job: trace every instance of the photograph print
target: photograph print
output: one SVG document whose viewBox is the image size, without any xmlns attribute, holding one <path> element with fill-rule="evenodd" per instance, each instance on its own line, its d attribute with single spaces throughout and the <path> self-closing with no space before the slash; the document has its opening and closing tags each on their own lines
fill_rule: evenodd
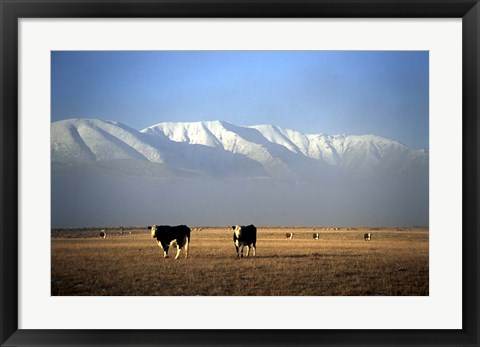
<svg viewBox="0 0 480 347">
<path fill-rule="evenodd" d="M 429 51 L 51 51 L 51 296 L 429 296 Z"/>
</svg>

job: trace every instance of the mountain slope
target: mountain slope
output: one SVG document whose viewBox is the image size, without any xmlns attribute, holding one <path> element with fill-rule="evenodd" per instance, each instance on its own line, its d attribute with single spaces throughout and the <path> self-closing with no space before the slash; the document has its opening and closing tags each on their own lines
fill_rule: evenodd
<svg viewBox="0 0 480 347">
<path fill-rule="evenodd" d="M 94 165 L 131 173 L 133 168 L 143 175 L 150 173 L 154 175 L 185 175 L 230 176 L 243 175 L 247 177 L 267 175 L 261 164 L 244 156 L 226 151 L 221 148 L 190 144 L 172 141 L 163 134 L 148 134 L 139 132 L 120 123 L 91 119 L 73 119 L 51 123 L 51 161 L 55 164 L 71 164 L 82 165 L 89 164 L 92 169 Z"/>
<path fill-rule="evenodd" d="M 120 123 L 90 119 L 71 119 L 52 123 L 51 128 L 51 147 L 52 161 L 57 162 L 86 162 L 124 159 L 147 161 L 158 163 L 163 163 L 162 154 L 159 149 L 152 146 L 143 134 Z"/>
<path fill-rule="evenodd" d="M 428 152 L 409 148 L 398 142 L 371 135 L 346 135 L 304 134 L 300 132 L 271 125 L 260 125 L 243 127 L 220 121 L 165 123 L 156 124 L 141 131 L 137 131 L 120 123 L 90 119 L 73 119 L 51 123 L 51 146 L 52 162 L 61 163 L 86 163 L 122 160 L 129 160 L 163 164 L 171 170 L 177 169 L 219 176 L 223 175 L 266 176 L 289 179 L 328 175 L 335 171 L 357 176 L 408 174 L 414 172 L 428 172 Z"/>
<path fill-rule="evenodd" d="M 371 174 L 377 172 L 406 172 L 412 169 L 428 169 L 428 152 L 412 149 L 398 142 L 371 135 L 356 136 L 352 135 L 326 135 L 304 134 L 300 132 L 271 125 L 262 125 L 243 127 L 220 121 L 206 122 L 160 123 L 144 129 L 142 133 L 160 136 L 165 135 L 172 141 L 224 149 L 226 151 L 243 155 L 262 164 L 269 173 L 274 175 L 298 173 L 297 166 L 311 165 L 321 166 L 325 171 L 327 166 L 333 166 L 363 174 Z"/>
<path fill-rule="evenodd" d="M 219 121 L 187 123 L 161 123 L 139 131 L 116 122 L 80 118 L 51 123 L 52 203 L 52 226 L 59 227 L 106 225 L 142 225 L 146 223 L 207 225 L 232 225 L 237 223 L 267 225 L 428 225 L 428 152 L 411 149 L 397 142 L 371 135 L 358 136 L 314 134 L 307 134 L 271 125 L 260 125 L 245 127 Z"/>
</svg>

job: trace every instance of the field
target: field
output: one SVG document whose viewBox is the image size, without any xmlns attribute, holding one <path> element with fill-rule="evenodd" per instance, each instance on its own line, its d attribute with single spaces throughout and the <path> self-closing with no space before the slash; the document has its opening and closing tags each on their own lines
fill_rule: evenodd
<svg viewBox="0 0 480 347">
<path fill-rule="evenodd" d="M 170 249 L 170 258 L 164 260 L 163 253 L 146 229 L 133 228 L 125 229 L 107 229 L 107 236 L 104 240 L 97 235 L 100 229 L 52 230 L 51 247 L 51 295 L 75 296 L 79 295 L 148 296 L 160 295 L 213 296 L 326 296 L 341 295 L 356 296 L 429 295 L 429 238 L 428 229 L 422 228 L 367 229 L 363 228 L 280 228 L 258 227 L 257 257 L 237 259 L 232 238 L 233 232 L 225 227 L 219 228 L 204 228 L 192 231 L 189 258 L 185 260 L 183 251 L 178 260 L 174 260 L 175 249 Z M 363 241 L 364 232 L 372 232 L 372 241 Z M 294 239 L 285 238 L 285 232 L 294 232 Z M 320 234 L 319 241 L 312 238 L 314 231 Z"/>
</svg>

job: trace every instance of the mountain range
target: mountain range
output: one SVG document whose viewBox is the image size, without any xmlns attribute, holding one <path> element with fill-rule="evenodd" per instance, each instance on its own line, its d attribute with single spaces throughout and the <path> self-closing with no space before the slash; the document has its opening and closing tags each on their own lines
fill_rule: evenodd
<svg viewBox="0 0 480 347">
<path fill-rule="evenodd" d="M 329 211 L 328 224 L 428 224 L 428 150 L 413 149 L 396 141 L 373 135 L 343 135 L 307 134 L 273 125 L 238 126 L 224 121 L 182 122 L 168 122 L 156 124 L 139 131 L 118 122 L 93 119 L 70 119 L 51 123 L 52 200 L 52 225 L 58 226 L 112 224 L 134 225 L 149 217 L 153 219 L 155 214 L 167 215 L 170 222 L 190 220 L 196 224 L 228 223 L 221 213 L 235 218 L 238 206 L 227 208 L 213 202 L 227 200 L 225 192 L 236 194 L 238 200 L 248 204 L 250 199 L 263 202 L 265 213 L 251 213 L 249 207 L 239 215 L 250 220 L 255 216 L 261 223 L 276 224 L 276 218 L 283 209 L 280 202 L 270 205 L 275 200 L 297 202 L 289 219 L 282 216 L 281 224 L 322 225 L 322 217 L 316 220 L 311 212 L 319 195 L 329 199 L 329 204 L 319 212 Z M 130 211 L 133 206 L 143 206 L 149 191 L 169 197 L 177 209 L 167 206 L 160 208 L 145 207 L 136 215 Z M 397 197 L 396 213 L 390 210 L 371 222 L 372 213 L 359 213 L 350 202 L 390 206 Z M 215 215 L 188 198 L 190 194 L 203 195 L 204 206 L 214 207 Z M 129 210 L 130 219 L 113 217 L 118 210 Z M 96 206 L 98 201 L 102 201 L 101 209 L 91 210 L 92 204 Z M 205 216 L 194 219 L 199 211 L 207 212 Z M 189 211 L 187 219 L 179 206 Z M 338 218 L 348 213 L 352 218 Z"/>
<path fill-rule="evenodd" d="M 341 135 L 307 134 L 273 125 L 239 126 L 223 121 L 160 123 L 139 131 L 117 122 L 88 119 L 72 119 L 52 123 L 51 142 L 52 162 L 76 164 L 122 160 L 132 160 L 160 164 L 174 170 L 195 170 L 200 173 L 221 174 L 227 175 L 240 172 L 249 176 L 267 176 L 272 177 L 305 176 L 307 168 L 328 170 L 334 168 L 356 175 L 391 173 L 402 174 L 417 170 L 424 170 L 428 168 L 428 151 L 412 149 L 398 142 L 373 135 Z"/>
</svg>

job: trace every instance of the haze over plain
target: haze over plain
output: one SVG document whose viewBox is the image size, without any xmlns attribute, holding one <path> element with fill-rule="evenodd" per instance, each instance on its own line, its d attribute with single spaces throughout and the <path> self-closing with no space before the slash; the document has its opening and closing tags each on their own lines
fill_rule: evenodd
<svg viewBox="0 0 480 347">
<path fill-rule="evenodd" d="M 358 136 L 305 134 L 292 130 L 270 125 L 243 127 L 220 121 L 184 123 L 159 123 L 139 132 L 120 123 L 97 120 L 75 119 L 52 123 L 51 147 L 52 157 L 52 224 L 57 227 L 108 225 L 140 225 L 152 220 L 161 220 L 163 224 L 223 225 L 252 222 L 261 225 L 382 225 L 397 226 L 428 225 L 428 151 L 412 149 L 398 142 L 372 135 Z"/>
</svg>

